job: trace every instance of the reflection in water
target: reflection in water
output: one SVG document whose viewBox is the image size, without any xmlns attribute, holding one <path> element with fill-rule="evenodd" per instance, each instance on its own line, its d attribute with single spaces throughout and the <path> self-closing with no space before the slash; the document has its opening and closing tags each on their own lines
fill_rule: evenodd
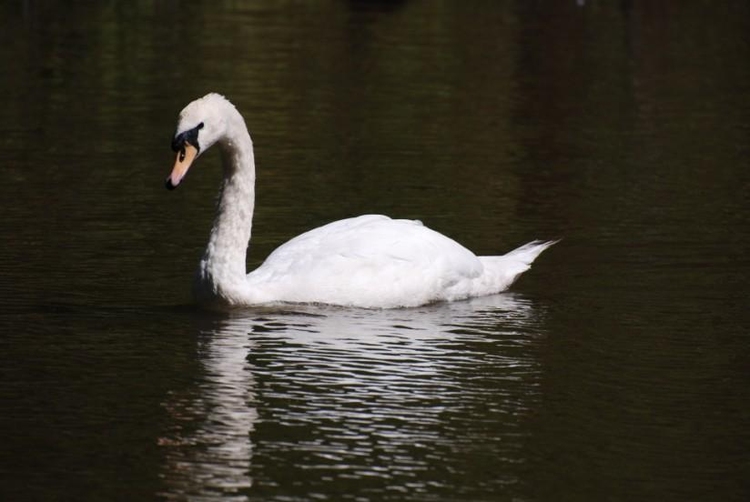
<svg viewBox="0 0 750 502">
<path fill-rule="evenodd" d="M 161 441 L 167 453 L 163 474 L 167 497 L 235 495 L 239 501 L 256 494 L 265 498 L 304 497 L 316 492 L 333 493 L 341 489 L 340 500 L 377 493 L 433 493 L 462 487 L 476 495 L 518 483 L 517 467 L 524 463 L 522 448 L 525 437 L 519 427 L 536 398 L 538 368 L 533 352 L 537 311 L 522 297 L 508 294 L 416 309 L 378 311 L 321 307 L 291 307 L 287 310 L 263 309 L 233 315 L 205 334 L 198 347 L 204 370 L 199 383 L 188 392 L 175 392 L 166 404 L 173 421 L 169 436 Z M 455 480 L 471 475 L 473 482 Z"/>
<path fill-rule="evenodd" d="M 166 448 L 166 463 L 163 476 L 169 492 L 163 494 L 168 498 L 181 498 L 185 495 L 196 496 L 223 494 L 222 499 L 233 500 L 226 495 L 250 487 L 249 469 L 252 447 L 247 433 L 252 429 L 257 416 L 253 403 L 253 377 L 246 360 L 249 348 L 248 332 L 241 327 L 230 323 L 217 329 L 201 333 L 198 352 L 203 367 L 202 378 L 195 387 L 184 391 L 174 391 L 165 405 L 173 421 L 167 437 L 160 439 L 160 444 Z"/>
</svg>

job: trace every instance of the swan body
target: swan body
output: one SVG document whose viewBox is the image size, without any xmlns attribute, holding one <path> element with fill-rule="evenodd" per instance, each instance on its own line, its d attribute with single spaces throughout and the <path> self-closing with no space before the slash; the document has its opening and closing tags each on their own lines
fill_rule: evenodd
<svg viewBox="0 0 750 502">
<path fill-rule="evenodd" d="M 380 215 L 366 215 L 337 221 L 314 229 L 295 237 L 272 252 L 260 267 L 247 275 L 245 267 L 247 247 L 250 239 L 255 195 L 255 165 L 252 141 L 242 117 L 232 104 L 221 95 L 212 93 L 190 103 L 180 114 L 172 147 L 177 153 L 177 159 L 166 184 L 169 189 L 176 188 L 196 158 L 214 144 L 218 144 L 222 152 L 224 175 L 214 224 L 194 281 L 194 296 L 201 305 L 217 308 L 236 307 L 283 302 L 315 303 L 372 308 L 411 307 L 438 301 L 449 301 L 498 293 L 508 288 L 553 241 L 533 241 L 502 256 L 478 256 L 453 240 L 413 220 L 394 219 Z"/>
</svg>

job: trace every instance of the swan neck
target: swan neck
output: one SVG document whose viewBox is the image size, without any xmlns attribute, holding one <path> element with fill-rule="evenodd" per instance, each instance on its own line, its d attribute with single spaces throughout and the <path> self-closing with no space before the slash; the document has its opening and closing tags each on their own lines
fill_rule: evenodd
<svg viewBox="0 0 750 502">
<path fill-rule="evenodd" d="M 222 152 L 223 180 L 217 204 L 216 215 L 207 247 L 201 261 L 196 280 L 196 296 L 199 301 L 212 302 L 219 300 L 223 303 L 240 303 L 246 292 L 246 254 L 251 235 L 255 196 L 255 167 L 252 141 L 240 116 L 241 122 L 230 129 L 227 135 L 218 142 Z"/>
</svg>

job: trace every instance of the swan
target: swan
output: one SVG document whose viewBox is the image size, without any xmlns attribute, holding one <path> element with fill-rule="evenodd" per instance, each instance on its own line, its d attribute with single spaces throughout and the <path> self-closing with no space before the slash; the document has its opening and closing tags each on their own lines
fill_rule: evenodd
<svg viewBox="0 0 750 502">
<path fill-rule="evenodd" d="M 197 158 L 216 143 L 221 148 L 223 167 L 223 180 L 208 244 L 200 261 L 193 285 L 194 298 L 200 306 L 219 309 L 279 303 L 313 303 L 370 308 L 412 307 L 439 301 L 451 301 L 498 293 L 508 288 L 531 264 L 539 254 L 557 241 L 532 241 L 502 256 L 477 256 L 455 241 L 413 220 L 394 219 L 381 215 L 365 215 L 332 222 L 299 235 L 279 247 L 253 272 L 246 274 L 246 252 L 250 241 L 254 208 L 256 175 L 253 144 L 244 120 L 233 104 L 220 94 L 211 93 L 190 103 L 181 111 L 172 144 L 176 159 L 171 173 L 166 180 L 166 187 L 172 191 L 180 184 Z"/>
</svg>

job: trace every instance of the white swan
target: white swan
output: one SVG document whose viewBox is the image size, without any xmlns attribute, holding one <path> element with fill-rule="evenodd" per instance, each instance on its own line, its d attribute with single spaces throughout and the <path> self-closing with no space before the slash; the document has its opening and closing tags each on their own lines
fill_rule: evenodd
<svg viewBox="0 0 750 502">
<path fill-rule="evenodd" d="M 535 258 L 556 241 L 533 241 L 502 256 L 477 256 L 453 240 L 424 226 L 418 221 L 396 220 L 380 215 L 368 215 L 337 221 L 309 231 L 280 246 L 253 272 L 246 274 L 246 252 L 250 240 L 255 194 L 255 165 L 252 141 L 242 116 L 228 100 L 219 94 L 211 93 L 188 104 L 180 114 L 172 146 L 178 157 L 166 184 L 170 190 L 177 187 L 196 158 L 215 143 L 221 147 L 224 173 L 215 221 L 195 278 L 194 295 L 200 305 L 217 308 L 245 306 L 282 302 L 318 303 L 373 308 L 409 307 L 440 301 L 448 301 L 498 293 L 508 288 L 520 274 L 527 270 Z"/>
</svg>

